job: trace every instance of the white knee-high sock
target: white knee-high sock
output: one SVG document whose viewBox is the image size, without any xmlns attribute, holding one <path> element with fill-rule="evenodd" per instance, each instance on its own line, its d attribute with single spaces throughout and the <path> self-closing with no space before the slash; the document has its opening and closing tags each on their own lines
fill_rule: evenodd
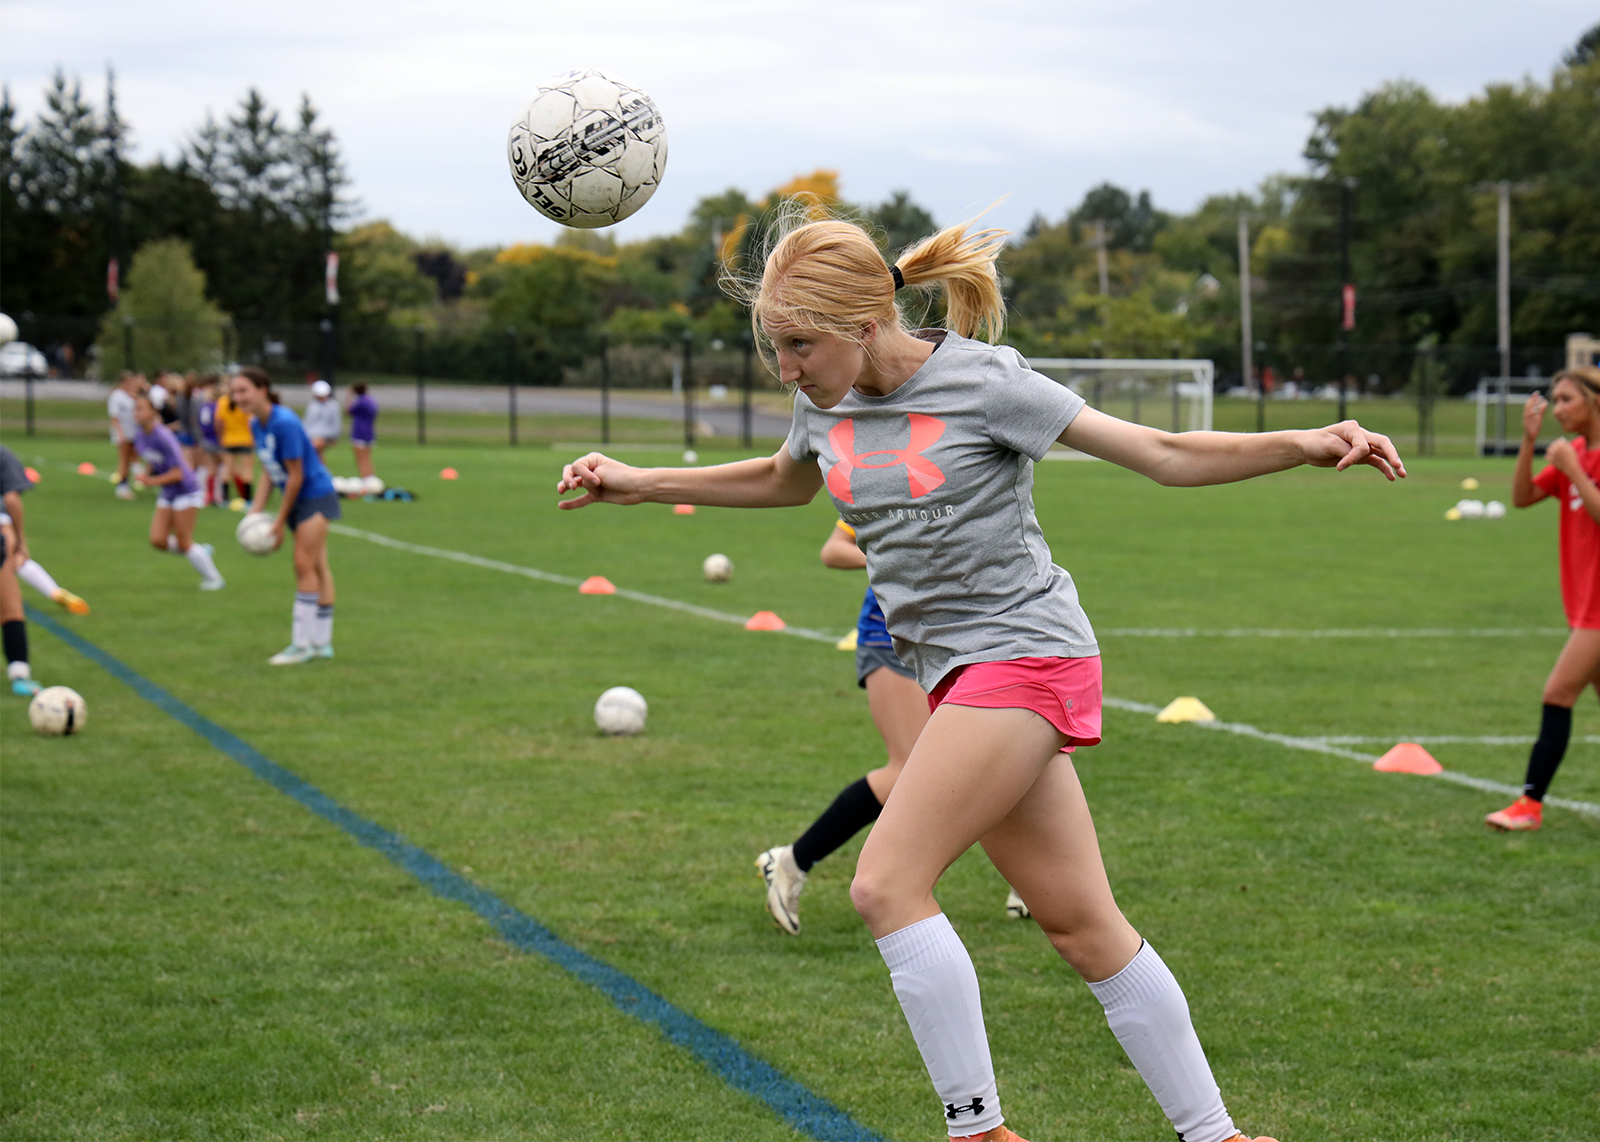
<svg viewBox="0 0 1600 1142">
<path fill-rule="evenodd" d="M 201 544 L 193 544 L 185 554 L 187 559 L 203 578 L 208 579 L 220 578 L 220 574 L 209 551 Z"/>
<path fill-rule="evenodd" d="M 944 1111 L 948 1131 L 951 1136 L 979 1135 L 1003 1122 L 984 1021 L 978 983 L 970 956 L 945 916 L 941 913 L 878 939 L 877 945 L 891 973 L 891 981 Z"/>
<path fill-rule="evenodd" d="M 318 603 L 311 631 L 311 645 L 318 646 L 324 646 L 331 645 L 333 624 L 334 604 L 323 605 Z"/>
<path fill-rule="evenodd" d="M 295 596 L 292 615 L 292 644 L 298 646 L 310 646 L 313 642 L 312 636 L 317 606 L 317 594 L 313 592 L 297 592 Z"/>
<path fill-rule="evenodd" d="M 38 562 L 30 558 L 18 568 L 18 576 L 47 597 L 53 598 L 59 587 L 56 581 Z"/>
<path fill-rule="evenodd" d="M 1109 1026 L 1173 1125 L 1181 1142 L 1221 1142 L 1237 1134 L 1193 1027 L 1186 999 L 1174 976 L 1149 944 L 1145 944 L 1122 971 L 1104 981 L 1087 985 L 1104 1006 Z"/>
</svg>

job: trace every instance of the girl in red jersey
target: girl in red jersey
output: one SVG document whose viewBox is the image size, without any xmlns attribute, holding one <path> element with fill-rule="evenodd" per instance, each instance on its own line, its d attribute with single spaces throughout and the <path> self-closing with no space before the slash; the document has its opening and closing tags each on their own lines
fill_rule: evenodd
<svg viewBox="0 0 1600 1142">
<path fill-rule="evenodd" d="M 854 528 L 895 648 L 935 706 L 861 851 L 850 895 L 876 942 L 938 1098 L 938 1111 L 951 1137 L 1013 1142 L 1002 1113 L 972 958 L 933 895 L 940 876 L 969 846 L 980 842 L 1055 946 L 1102 1004 L 1112 1031 L 1184 1142 L 1241 1142 L 1197 1037 L 1180 985 L 1115 904 L 1082 788 L 1065 749 L 1102 740 L 1099 648 L 1068 571 L 1054 564 L 1032 504 L 1033 465 L 1056 440 L 1169 485 L 1196 486 L 1231 482 L 1307 464 L 1340 469 L 1371 464 L 1392 479 L 1405 473 L 1391 442 L 1351 421 L 1305 432 L 1170 434 L 1098 413 L 1072 391 L 1031 370 L 1015 350 L 996 346 L 1006 309 L 994 264 L 1005 234 L 955 225 L 915 245 L 889 266 L 868 233 L 847 221 L 797 221 L 776 243 L 748 294 L 755 331 L 784 383 L 797 387 L 790 438 L 773 456 L 702 468 L 636 469 L 594 452 L 567 465 L 556 491 L 581 493 L 560 507 L 657 502 L 756 507 L 805 504 L 826 486 L 838 515 Z M 949 328 L 909 331 L 895 299 L 898 287 L 942 286 Z"/>
<path fill-rule="evenodd" d="M 1551 496 L 1558 501 L 1561 587 L 1570 635 L 1545 684 L 1540 734 L 1531 751 L 1522 795 L 1510 807 L 1487 815 L 1486 824 L 1506 832 L 1540 829 L 1543 799 L 1571 738 L 1572 708 L 1584 690 L 1592 686 L 1600 693 L 1600 486 L 1600 368 L 1580 367 L 1556 375 L 1549 403 L 1538 392 L 1530 396 L 1523 409 L 1523 437 L 1514 474 L 1513 503 L 1522 509 Z M 1552 410 L 1563 431 L 1574 438 L 1554 440 L 1546 452 L 1547 465 L 1536 477 L 1531 473 L 1534 449 L 1546 409 Z"/>
</svg>

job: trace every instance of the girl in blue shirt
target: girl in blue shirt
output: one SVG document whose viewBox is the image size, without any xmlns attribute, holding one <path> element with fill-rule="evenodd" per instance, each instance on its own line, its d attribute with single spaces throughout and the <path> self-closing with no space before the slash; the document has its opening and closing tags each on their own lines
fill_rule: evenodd
<svg viewBox="0 0 1600 1142">
<path fill-rule="evenodd" d="M 282 493 L 274 524 L 275 546 L 282 543 L 286 529 L 294 533 L 293 555 L 296 584 L 290 645 L 268 660 L 272 665 L 290 665 L 333 656 L 332 631 L 335 588 L 326 548 L 328 525 L 342 514 L 330 476 L 295 413 L 280 404 L 267 372 L 251 365 L 240 370 L 229 383 L 232 402 L 250 414 L 255 447 L 267 478 L 258 483 L 250 512 L 263 512 L 273 486 Z"/>
</svg>

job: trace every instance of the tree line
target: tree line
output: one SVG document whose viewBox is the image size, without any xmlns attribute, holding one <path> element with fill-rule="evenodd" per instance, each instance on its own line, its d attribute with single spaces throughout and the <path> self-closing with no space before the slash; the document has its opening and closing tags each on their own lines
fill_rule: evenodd
<svg viewBox="0 0 1600 1142">
<path fill-rule="evenodd" d="M 1573 46 L 1547 80 L 1493 85 L 1459 104 L 1442 103 L 1417 83 L 1398 81 L 1315 115 L 1302 173 L 1273 175 L 1252 192 L 1213 196 L 1188 213 L 1162 211 L 1148 194 L 1102 183 L 1055 220 L 1040 215 L 1014 237 L 1001 262 L 1013 341 L 1024 353 L 1053 356 L 1207 356 L 1225 373 L 1239 370 L 1239 218 L 1247 223 L 1257 361 L 1328 380 L 1332 344 L 1343 335 L 1384 390 L 1405 384 L 1416 352 L 1440 353 L 1457 388 L 1470 383 L 1494 360 L 1497 207 L 1502 183 L 1511 184 L 1512 335 L 1522 363 L 1553 367 L 1566 334 L 1600 328 L 1600 25 Z M 33 122 L 20 127 L 8 91 L 0 102 L 0 304 L 9 312 L 100 319 L 108 313 L 107 265 L 113 257 L 136 289 L 130 254 L 144 250 L 170 268 L 186 249 L 197 275 L 176 268 L 142 275 L 202 282 L 200 304 L 243 329 L 226 347 L 242 359 L 263 352 L 271 331 L 315 322 L 324 315 L 323 256 L 330 247 L 340 254 L 341 359 L 355 367 L 403 369 L 419 329 L 434 349 L 437 375 L 499 376 L 508 329 L 524 348 L 528 380 L 555 384 L 585 368 L 601 335 L 617 343 L 742 337 L 749 319 L 717 286 L 724 267 L 753 264 L 774 213 L 801 203 L 861 218 L 890 255 L 935 229 L 935 219 L 904 190 L 875 205 L 845 202 L 836 171 L 817 171 L 756 197 L 737 187 L 700 199 L 679 232 L 621 244 L 602 232 L 566 231 L 554 244 L 468 249 L 418 241 L 383 221 L 360 222 L 336 138 L 307 96 L 286 116 L 250 89 L 221 121 L 206 117 L 173 159 L 131 164 L 110 74 L 101 107 L 58 71 Z M 1345 258 L 1358 292 L 1355 329 L 1339 330 Z M 99 336 L 108 365 L 119 338 L 115 313 Z M 909 297 L 918 318 L 937 319 L 936 300 Z"/>
</svg>

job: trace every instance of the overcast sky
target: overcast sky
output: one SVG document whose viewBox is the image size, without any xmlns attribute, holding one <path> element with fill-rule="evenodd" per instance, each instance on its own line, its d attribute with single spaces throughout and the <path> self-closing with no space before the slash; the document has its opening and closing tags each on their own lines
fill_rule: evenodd
<svg viewBox="0 0 1600 1142">
<path fill-rule="evenodd" d="M 469 245 L 550 240 L 556 230 L 521 201 L 508 176 L 504 145 L 510 119 L 541 79 L 574 67 L 599 67 L 651 92 L 664 116 L 672 145 L 664 184 L 652 202 L 616 230 L 622 239 L 678 230 L 695 199 L 733 185 L 755 195 L 818 166 L 839 169 L 847 198 L 870 203 L 903 186 L 943 223 L 1007 195 L 994 220 L 1017 229 L 1037 212 L 1055 219 L 1101 180 L 1151 190 L 1160 207 L 1186 211 L 1209 194 L 1253 187 L 1268 173 L 1298 170 L 1313 110 L 1352 102 L 1382 81 L 1406 77 L 1455 102 L 1493 83 L 1547 78 L 1562 54 L 1600 15 L 1594 0 L 1354 0 L 912 3 L 830 0 L 567 0 L 281 0 L 261 5 L 175 0 L 0 0 L 0 72 L 26 122 L 56 65 L 82 77 L 98 105 L 110 62 L 139 160 L 173 155 L 209 109 L 223 116 L 252 84 L 288 112 L 307 91 L 339 136 L 367 218 L 387 218 L 406 231 Z"/>
</svg>

